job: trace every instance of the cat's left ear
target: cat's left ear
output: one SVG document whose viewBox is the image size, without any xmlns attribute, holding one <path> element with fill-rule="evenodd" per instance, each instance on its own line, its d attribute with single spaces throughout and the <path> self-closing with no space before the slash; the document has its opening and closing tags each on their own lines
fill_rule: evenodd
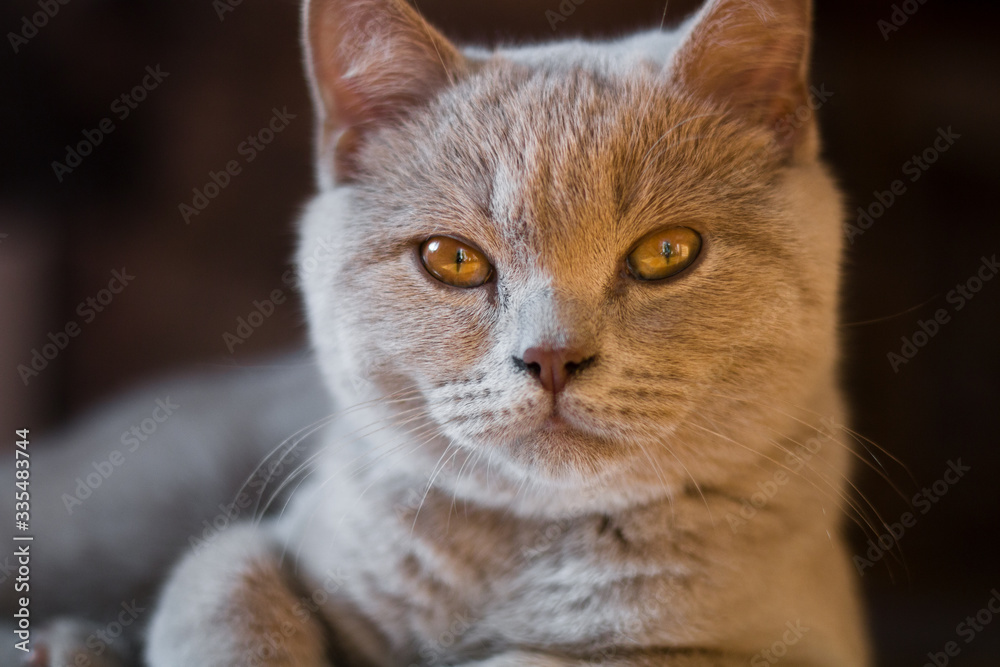
<svg viewBox="0 0 1000 667">
<path fill-rule="evenodd" d="M 671 61 L 669 74 L 675 85 L 695 95 L 713 101 L 748 121 L 771 131 L 777 144 L 791 156 L 813 155 L 816 151 L 816 132 L 808 86 L 808 69 L 811 27 L 811 0 L 710 0 L 692 20 L 692 27 Z"/>
<path fill-rule="evenodd" d="M 319 121 L 321 177 L 330 182 L 351 182 L 357 173 L 356 154 L 368 132 L 405 115 L 412 108 L 430 100 L 465 71 L 465 60 L 458 50 L 432 27 L 404 0 L 307 0 L 305 7 L 305 39 L 307 51 L 307 67 L 311 78 Z"/>
</svg>

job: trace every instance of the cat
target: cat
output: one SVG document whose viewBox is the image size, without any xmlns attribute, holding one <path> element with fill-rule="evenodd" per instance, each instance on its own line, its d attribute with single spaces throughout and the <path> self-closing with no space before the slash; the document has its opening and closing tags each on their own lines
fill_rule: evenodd
<svg viewBox="0 0 1000 667">
<path fill-rule="evenodd" d="M 306 60 L 317 112 L 317 193 L 301 219 L 299 262 L 313 354 L 334 406 L 319 428 L 286 504 L 268 518 L 233 525 L 196 544 L 170 574 L 150 623 L 144 659 L 151 667 L 431 665 L 554 667 L 575 664 L 657 666 L 774 664 L 860 666 L 869 664 L 864 618 L 841 534 L 844 515 L 857 509 L 846 489 L 850 449 L 837 379 L 841 201 L 822 160 L 807 78 L 811 11 L 808 0 L 712 0 L 674 31 L 655 30 L 608 42 L 563 41 L 532 46 L 457 49 L 403 0 L 309 0 L 304 6 Z M 263 460 L 262 468 L 297 451 L 284 445 Z M 337 248 L 320 263 L 307 261 L 322 243 Z"/>
</svg>

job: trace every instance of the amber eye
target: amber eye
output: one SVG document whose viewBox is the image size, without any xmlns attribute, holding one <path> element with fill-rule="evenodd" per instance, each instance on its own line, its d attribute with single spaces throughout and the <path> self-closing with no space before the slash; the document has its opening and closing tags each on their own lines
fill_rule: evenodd
<svg viewBox="0 0 1000 667">
<path fill-rule="evenodd" d="M 482 252 L 465 243 L 447 236 L 434 236 L 423 242 L 420 251 L 421 259 L 428 272 L 440 281 L 456 287 L 471 288 L 483 285 L 492 276 L 492 267 Z"/>
<path fill-rule="evenodd" d="M 661 280 L 679 273 L 692 264 L 700 252 L 702 241 L 700 235 L 692 229 L 684 227 L 674 227 L 656 231 L 646 236 L 632 249 L 627 258 L 628 269 L 635 278 L 647 281 Z"/>
</svg>

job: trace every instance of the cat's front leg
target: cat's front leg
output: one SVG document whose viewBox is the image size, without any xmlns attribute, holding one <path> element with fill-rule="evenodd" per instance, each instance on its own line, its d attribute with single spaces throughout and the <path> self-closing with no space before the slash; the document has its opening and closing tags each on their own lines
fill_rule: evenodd
<svg viewBox="0 0 1000 667">
<path fill-rule="evenodd" d="M 149 667 L 329 667 L 322 623 L 306 611 L 299 602 L 289 577 L 280 566 L 280 553 L 266 533 L 251 526 L 238 526 L 222 534 L 211 543 L 186 557 L 171 576 L 152 621 L 146 652 Z"/>
</svg>

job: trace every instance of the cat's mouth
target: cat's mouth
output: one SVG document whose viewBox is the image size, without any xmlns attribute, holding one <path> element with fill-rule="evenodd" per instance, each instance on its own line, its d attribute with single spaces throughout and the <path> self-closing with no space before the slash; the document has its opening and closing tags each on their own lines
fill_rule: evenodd
<svg viewBox="0 0 1000 667">
<path fill-rule="evenodd" d="M 633 451 L 628 445 L 636 436 L 649 430 L 638 410 L 626 417 L 620 414 L 620 409 L 604 404 L 599 397 L 589 395 L 582 387 L 570 387 L 559 393 L 535 391 L 530 387 L 515 393 L 502 394 L 499 401 L 494 394 L 469 396 L 469 390 L 463 387 L 460 394 L 454 391 L 442 392 L 432 403 L 436 420 L 445 427 L 445 433 L 456 441 L 478 450 L 494 453 L 503 452 L 512 459 L 537 472 L 547 471 L 558 476 L 572 469 L 586 469 L 592 473 L 600 461 L 604 467 L 613 459 L 628 458 Z"/>
<path fill-rule="evenodd" d="M 592 436 L 605 433 L 614 423 L 608 419 L 614 415 L 602 411 L 586 395 L 570 391 L 548 396 L 546 401 L 536 405 L 535 413 L 524 425 L 531 433 L 588 436 Z"/>
<path fill-rule="evenodd" d="M 558 396 L 552 396 L 546 408 L 541 409 L 534 419 L 530 420 L 530 431 L 539 434 L 553 434 L 564 435 L 576 433 L 581 433 L 586 430 L 580 422 L 571 402 L 562 399 Z"/>
<path fill-rule="evenodd" d="M 526 420 L 518 430 L 522 440 L 530 441 L 538 439 L 550 443 L 557 441 L 567 443 L 573 442 L 578 444 L 589 440 L 598 435 L 600 429 L 595 429 L 592 420 L 588 420 L 581 410 L 579 405 L 572 401 L 562 400 L 558 397 L 553 397 L 547 409 L 540 410 L 532 419 Z"/>
</svg>

